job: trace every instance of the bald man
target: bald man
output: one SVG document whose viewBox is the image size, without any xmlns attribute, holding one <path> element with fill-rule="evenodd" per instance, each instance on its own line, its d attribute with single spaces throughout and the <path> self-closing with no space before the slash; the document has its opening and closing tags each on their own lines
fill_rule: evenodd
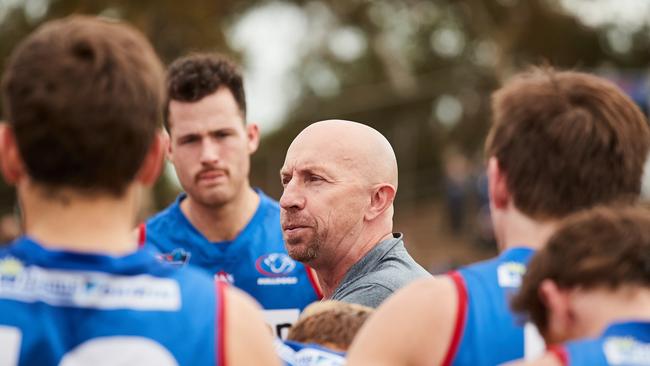
<svg viewBox="0 0 650 366">
<path fill-rule="evenodd" d="M 377 131 L 365 125 L 350 121 L 331 120 L 314 123 L 303 130 L 290 145 L 281 172 L 284 191 L 280 200 L 282 229 L 288 253 L 292 258 L 308 265 L 316 271 L 324 298 L 376 307 L 396 290 L 418 278 L 429 276 L 428 272 L 415 262 L 405 250 L 402 233 L 392 233 L 393 203 L 397 189 L 397 162 L 390 143 Z"/>
</svg>

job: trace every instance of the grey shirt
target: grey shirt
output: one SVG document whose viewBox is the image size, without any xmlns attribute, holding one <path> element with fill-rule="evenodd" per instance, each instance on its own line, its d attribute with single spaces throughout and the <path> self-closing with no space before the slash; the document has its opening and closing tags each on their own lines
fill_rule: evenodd
<svg viewBox="0 0 650 366">
<path fill-rule="evenodd" d="M 431 276 L 427 271 L 414 261 L 404 246 L 402 233 L 394 233 L 392 238 L 380 242 L 361 259 L 350 268 L 341 282 L 332 295 L 331 299 L 351 303 L 355 303 L 375 308 L 381 304 L 385 299 L 398 289 L 418 278 Z"/>
</svg>

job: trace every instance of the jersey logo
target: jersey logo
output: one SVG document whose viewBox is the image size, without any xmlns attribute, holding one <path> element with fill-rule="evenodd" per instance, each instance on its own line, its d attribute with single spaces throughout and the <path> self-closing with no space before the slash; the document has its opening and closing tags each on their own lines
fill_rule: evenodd
<svg viewBox="0 0 650 366">
<path fill-rule="evenodd" d="M 172 279 L 155 277 L 145 274 L 126 276 L 94 271 L 69 270 L 53 269 L 34 266 L 24 266 L 14 259 L 6 259 L 0 262 L 0 299 L 7 299 L 31 303 L 36 302 L 42 302 L 55 306 L 66 306 L 80 308 L 107 309 L 124 309 L 166 311 L 177 311 L 181 305 L 180 289 L 178 283 Z"/>
<path fill-rule="evenodd" d="M 255 265 L 259 273 L 269 277 L 276 277 L 287 276 L 295 269 L 296 265 L 295 261 L 286 254 L 282 253 L 269 253 L 258 258 Z"/>
<path fill-rule="evenodd" d="M 168 253 L 164 253 L 157 255 L 157 258 L 162 261 L 173 265 L 182 266 L 188 263 L 192 253 L 186 251 L 181 248 L 177 248 Z"/>
<path fill-rule="evenodd" d="M 650 365 L 650 344 L 640 342 L 630 337 L 607 337 L 604 343 L 603 348 L 607 361 L 611 365 L 637 365 L 641 366 Z"/>
<path fill-rule="evenodd" d="M 235 280 L 233 275 L 222 270 L 213 275 L 215 276 L 213 277 L 217 280 L 225 282 L 229 284 L 234 284 Z"/>
<path fill-rule="evenodd" d="M 522 282 L 522 278 L 526 271 L 526 267 L 524 264 L 516 262 L 507 262 L 500 265 L 497 269 L 498 282 L 500 287 L 511 288 L 519 288 Z"/>
<path fill-rule="evenodd" d="M 290 275 L 296 267 L 296 262 L 285 253 L 270 253 L 261 256 L 256 260 L 255 265 L 258 272 L 264 276 L 257 279 L 257 285 L 293 285 L 298 283 L 298 278 Z"/>
</svg>

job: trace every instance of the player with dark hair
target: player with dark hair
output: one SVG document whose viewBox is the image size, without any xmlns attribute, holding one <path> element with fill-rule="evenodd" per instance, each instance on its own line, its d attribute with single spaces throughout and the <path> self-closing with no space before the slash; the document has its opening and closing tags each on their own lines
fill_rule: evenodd
<svg viewBox="0 0 650 366">
<path fill-rule="evenodd" d="M 24 220 L 25 235 L 0 251 L 0 365 L 225 365 L 226 360 L 234 364 L 277 364 L 271 339 L 253 302 L 240 292 L 215 283 L 212 277 L 195 269 L 174 267 L 158 261 L 147 251 L 140 250 L 132 234 L 143 186 L 152 185 L 160 171 L 164 147 L 159 125 L 163 99 L 164 70 L 152 47 L 142 34 L 128 25 L 87 17 L 76 16 L 45 23 L 18 45 L 8 63 L 2 82 L 2 100 L 7 122 L 0 125 L 0 166 L 7 181 L 16 186 Z"/>
<path fill-rule="evenodd" d="M 527 313 L 550 346 L 545 356 L 535 361 L 519 363 L 523 365 L 553 366 L 570 365 L 581 366 L 650 365 L 650 211 L 646 208 L 631 207 L 622 209 L 600 208 L 577 214 L 567 219 L 549 241 L 545 248 L 536 253 L 529 265 L 520 290 L 511 303 L 516 312 Z"/>
<path fill-rule="evenodd" d="M 237 66 L 222 56 L 214 54 L 193 54 L 174 61 L 168 69 L 167 96 L 164 122 L 170 137 L 168 153 L 184 191 L 173 204 L 146 222 L 146 243 L 177 263 L 189 263 L 231 283 L 253 296 L 264 308 L 266 321 L 273 326 L 277 335 L 284 335 L 304 307 L 320 298 L 318 286 L 309 269 L 288 256 L 283 242 L 278 203 L 264 194 L 261 190 L 251 188 L 249 181 L 250 156 L 258 148 L 259 134 L 257 125 L 246 122 L 246 104 L 242 76 Z"/>
<path fill-rule="evenodd" d="M 388 301 L 362 329 L 349 354 L 349 365 L 494 365 L 544 352 L 543 341 L 532 324 L 519 325 L 509 308 L 508 300 L 518 289 L 528 261 L 535 251 L 541 248 L 556 228 L 558 221 L 570 214 L 599 204 L 634 201 L 640 192 L 643 167 L 650 145 L 650 130 L 646 119 L 636 105 L 613 84 L 597 77 L 582 73 L 536 69 L 517 76 L 493 95 L 493 124 L 486 143 L 491 217 L 501 253 L 497 258 L 465 267 L 446 276 L 420 281 L 408 287 Z M 389 332 L 393 337 L 381 337 Z"/>
</svg>

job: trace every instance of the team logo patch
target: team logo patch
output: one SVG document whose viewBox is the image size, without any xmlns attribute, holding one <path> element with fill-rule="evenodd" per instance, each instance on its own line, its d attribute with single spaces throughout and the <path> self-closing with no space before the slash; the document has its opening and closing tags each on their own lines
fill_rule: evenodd
<svg viewBox="0 0 650 366">
<path fill-rule="evenodd" d="M 295 261 L 286 254 L 282 253 L 270 253 L 257 258 L 255 265 L 259 273 L 269 277 L 280 277 L 289 275 L 295 269 L 296 265 Z"/>
<path fill-rule="evenodd" d="M 522 282 L 522 278 L 526 271 L 526 266 L 520 263 L 516 262 L 507 262 L 502 264 L 497 268 L 498 282 L 501 287 L 512 288 L 519 288 Z"/>
<path fill-rule="evenodd" d="M 603 349 L 608 362 L 611 365 L 634 365 L 645 366 L 650 365 L 650 344 L 640 342 L 630 337 L 607 337 L 603 345 Z"/>
<path fill-rule="evenodd" d="M 174 265 L 182 266 L 188 263 L 192 253 L 186 251 L 181 248 L 175 248 L 172 252 L 168 253 L 164 253 L 157 255 L 158 259 L 164 262 Z"/>
<path fill-rule="evenodd" d="M 222 270 L 222 271 L 217 272 L 214 276 L 215 279 L 230 284 L 234 284 L 235 280 L 233 275 Z"/>
</svg>

